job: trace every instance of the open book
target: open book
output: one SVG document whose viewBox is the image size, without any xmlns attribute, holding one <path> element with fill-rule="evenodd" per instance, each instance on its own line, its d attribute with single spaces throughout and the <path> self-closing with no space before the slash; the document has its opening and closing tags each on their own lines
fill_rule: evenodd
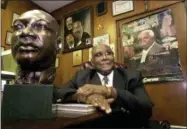
<svg viewBox="0 0 187 129">
<path fill-rule="evenodd" d="M 69 117 L 73 118 L 71 117 L 76 117 L 86 115 L 91 114 L 96 111 L 96 109 L 93 105 L 87 104 L 53 104 L 52 107 L 53 114 L 55 114 L 57 116 Z"/>
</svg>

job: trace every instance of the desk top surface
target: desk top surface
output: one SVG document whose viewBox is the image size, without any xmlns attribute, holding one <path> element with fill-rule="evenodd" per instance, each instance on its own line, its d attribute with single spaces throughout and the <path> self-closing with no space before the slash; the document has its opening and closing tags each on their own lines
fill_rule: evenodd
<svg viewBox="0 0 187 129">
<path fill-rule="evenodd" d="M 2 129 L 58 129 L 63 128 L 68 126 L 85 122 L 89 120 L 92 120 L 100 117 L 104 115 L 100 112 L 95 112 L 95 113 L 87 115 L 82 116 L 75 118 L 60 117 L 54 118 L 50 120 L 18 120 L 14 121 L 2 122 Z"/>
</svg>

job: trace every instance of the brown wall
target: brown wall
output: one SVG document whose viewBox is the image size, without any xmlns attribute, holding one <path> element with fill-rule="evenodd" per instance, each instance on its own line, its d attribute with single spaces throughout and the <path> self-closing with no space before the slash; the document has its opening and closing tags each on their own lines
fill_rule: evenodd
<svg viewBox="0 0 187 129">
<path fill-rule="evenodd" d="M 165 8 L 167 7 L 172 9 L 175 18 L 177 33 L 177 37 L 179 41 L 179 51 L 185 78 L 187 74 L 186 70 L 187 66 L 186 53 L 186 11 L 184 7 L 184 2 L 180 3 L 176 1 L 149 1 L 149 11 L 145 13 L 144 1 L 134 1 L 135 11 L 113 17 L 112 12 L 111 5 L 112 7 L 112 1 L 107 1 L 107 8 L 108 10 L 106 14 L 98 17 L 96 14 L 96 6 L 99 0 L 87 1 L 89 0 L 80 0 L 58 10 L 53 12 L 52 15 L 58 20 L 62 20 L 63 16 L 82 8 L 90 5 L 93 9 L 93 22 L 94 32 L 93 36 L 98 36 L 107 33 L 110 35 L 110 42 L 115 44 L 117 53 L 117 40 L 116 21 L 119 21 L 121 19 L 126 19 L 130 21 L 131 19 L 136 18 L 145 14 L 158 9 L 159 8 Z M 148 92 L 152 100 L 155 105 L 153 111 L 153 119 L 162 120 L 167 120 L 173 124 L 182 125 L 187 125 L 187 111 L 186 113 L 187 105 L 186 93 L 187 91 L 187 82 L 168 82 L 170 83 L 165 83 L 149 84 L 145 85 Z M 55 83 L 58 87 L 62 87 L 64 83 L 68 81 L 79 67 L 72 67 L 72 53 L 67 53 L 60 56 L 60 66 L 57 71 L 57 75 Z M 83 62 L 88 61 L 88 48 L 83 51 Z M 97 28 L 99 24 L 103 25 L 104 29 L 99 31 Z"/>
<path fill-rule="evenodd" d="M 13 13 L 21 14 L 22 13 L 28 10 L 35 9 L 41 9 L 40 7 L 36 5 L 29 1 L 22 1 L 16 0 L 18 1 L 8 1 L 8 3 L 6 9 L 1 9 L 1 19 L 2 17 L 1 24 L 1 46 L 5 47 L 5 49 L 10 49 L 10 46 L 5 44 L 6 36 L 6 32 L 8 31 L 12 32 L 11 23 L 12 23 Z"/>
</svg>

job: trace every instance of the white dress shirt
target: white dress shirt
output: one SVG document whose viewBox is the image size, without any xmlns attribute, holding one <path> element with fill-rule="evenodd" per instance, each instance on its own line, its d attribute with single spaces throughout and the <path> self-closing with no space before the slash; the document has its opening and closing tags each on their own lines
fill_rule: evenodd
<svg viewBox="0 0 187 129">
<path fill-rule="evenodd" d="M 108 80 L 109 80 L 107 85 L 105 86 L 109 87 L 113 87 L 113 81 L 114 71 L 112 71 L 108 76 L 107 74 Z M 103 79 L 105 76 L 97 72 L 98 75 L 103 86 L 105 83 Z"/>
<path fill-rule="evenodd" d="M 148 53 L 155 43 L 155 41 L 147 50 L 143 50 L 142 53 L 142 55 L 140 63 L 144 63 L 146 59 Z"/>
</svg>

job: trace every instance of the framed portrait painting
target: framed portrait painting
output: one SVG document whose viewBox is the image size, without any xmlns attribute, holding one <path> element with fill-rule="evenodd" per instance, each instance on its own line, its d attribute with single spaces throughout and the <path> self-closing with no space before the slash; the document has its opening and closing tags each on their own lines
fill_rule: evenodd
<svg viewBox="0 0 187 129">
<path fill-rule="evenodd" d="M 92 16 L 92 9 L 91 7 L 87 7 L 82 9 L 81 9 L 74 12 L 64 17 L 63 21 L 63 25 L 62 30 L 63 28 L 63 34 L 62 34 L 64 41 L 63 49 L 62 52 L 64 53 L 71 52 L 73 51 L 82 49 L 92 47 L 92 35 L 93 31 Z"/>
<path fill-rule="evenodd" d="M 120 24 L 119 27 L 120 38 L 119 39 L 119 55 L 122 61 L 129 68 L 135 69 L 141 72 L 143 77 L 144 77 L 143 81 L 144 83 L 164 81 L 174 81 L 183 80 L 182 73 L 179 56 L 178 49 L 178 41 L 176 36 L 176 32 L 173 13 L 171 9 L 166 9 L 151 15 L 129 22 Z"/>
</svg>

